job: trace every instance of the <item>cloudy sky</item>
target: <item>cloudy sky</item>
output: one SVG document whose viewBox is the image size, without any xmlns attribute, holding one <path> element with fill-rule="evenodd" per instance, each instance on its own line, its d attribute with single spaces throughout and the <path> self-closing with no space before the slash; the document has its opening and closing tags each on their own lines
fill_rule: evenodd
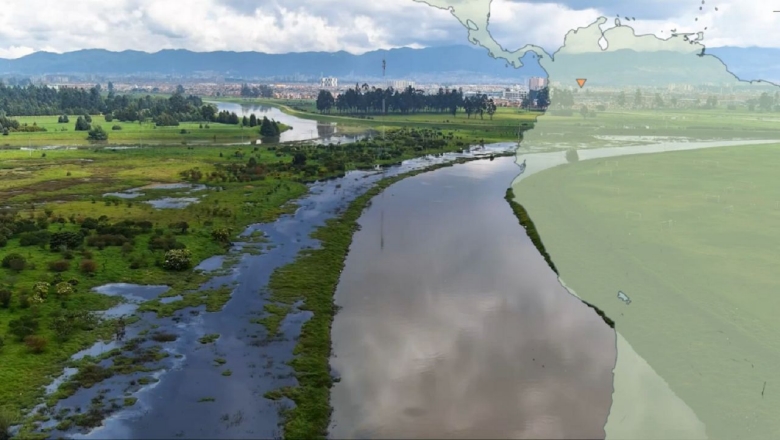
<svg viewBox="0 0 780 440">
<path fill-rule="evenodd" d="M 449 12 L 409 0 L 224 0 L 5 0 L 0 8 L 0 58 L 15 58 L 36 51 L 64 52 L 88 48 L 102 48 L 116 51 L 130 49 L 150 52 L 173 48 L 206 51 L 218 50 L 280 52 L 344 50 L 356 54 L 375 49 L 405 46 L 417 47 L 466 43 L 466 31 Z M 780 0 L 704 0 L 645 0 L 563 0 L 556 2 L 533 0 L 492 0 L 490 33 L 506 48 L 516 48 L 528 43 L 540 45 L 549 51 L 557 49 L 569 29 L 587 25 L 599 16 L 634 16 L 638 21 L 629 23 L 642 33 L 668 34 L 670 29 L 697 31 L 706 28 L 705 43 L 711 46 L 780 46 L 780 13 L 771 12 L 780 8 Z"/>
</svg>

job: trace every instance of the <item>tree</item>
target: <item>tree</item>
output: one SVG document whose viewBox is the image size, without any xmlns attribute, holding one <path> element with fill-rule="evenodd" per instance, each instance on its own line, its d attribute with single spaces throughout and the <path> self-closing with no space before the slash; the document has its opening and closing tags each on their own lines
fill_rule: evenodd
<svg viewBox="0 0 780 440">
<path fill-rule="evenodd" d="M 307 155 L 303 152 L 298 152 L 294 155 L 292 163 L 294 166 L 301 167 L 305 166 L 307 159 Z"/>
<path fill-rule="evenodd" d="M 100 125 L 96 125 L 93 129 L 88 132 L 87 140 L 98 141 L 108 141 L 108 133 Z"/>
<path fill-rule="evenodd" d="M 497 107 L 492 98 L 487 103 L 486 110 L 487 114 L 488 114 L 490 119 L 492 120 L 493 116 L 497 109 Z"/>
<path fill-rule="evenodd" d="M 91 124 L 92 122 L 92 120 L 91 115 L 85 113 L 84 118 L 86 122 Z"/>
<path fill-rule="evenodd" d="M 550 102 L 549 87 L 543 87 L 539 92 L 537 96 L 537 108 L 545 109 L 549 106 Z"/>
<path fill-rule="evenodd" d="M 249 126 L 249 120 L 247 116 L 243 116 L 242 121 L 242 126 Z"/>
<path fill-rule="evenodd" d="M 588 107 L 584 105 L 582 105 L 580 109 L 580 114 L 584 117 L 582 118 L 587 118 L 589 111 Z"/>
<path fill-rule="evenodd" d="M 333 96 L 330 91 L 324 90 L 320 90 L 316 102 L 316 107 L 318 111 L 323 112 L 329 112 L 335 103 L 335 100 Z"/>
<path fill-rule="evenodd" d="M 254 127 L 257 126 L 257 118 L 254 113 L 250 115 L 249 120 L 249 125 L 250 127 Z"/>
<path fill-rule="evenodd" d="M 634 98 L 634 105 L 637 107 L 641 106 L 643 101 L 642 94 L 639 88 L 637 88 Z"/>
<path fill-rule="evenodd" d="M 654 102 L 654 106 L 657 108 L 663 108 L 664 106 L 664 102 L 660 94 L 658 93 L 655 94 Z"/>
<path fill-rule="evenodd" d="M 270 121 L 267 117 L 264 116 L 261 125 L 260 132 L 260 136 L 268 138 L 274 137 L 279 135 L 278 130 L 278 125 L 276 128 L 274 123 Z"/>
<path fill-rule="evenodd" d="M 759 108 L 764 111 L 769 111 L 771 108 L 773 99 L 772 98 L 767 92 L 763 92 L 760 96 L 759 101 Z"/>
<path fill-rule="evenodd" d="M 185 93 L 185 89 L 180 83 L 176 88 L 176 94 L 182 95 Z"/>
<path fill-rule="evenodd" d="M 91 128 L 90 124 L 87 122 L 83 116 L 79 116 L 76 122 L 75 126 L 75 130 L 78 131 L 89 131 Z"/>
<path fill-rule="evenodd" d="M 617 102 L 618 106 L 622 107 L 626 105 L 626 101 L 627 101 L 626 95 L 624 91 L 621 91 L 618 96 L 617 98 Z"/>
</svg>

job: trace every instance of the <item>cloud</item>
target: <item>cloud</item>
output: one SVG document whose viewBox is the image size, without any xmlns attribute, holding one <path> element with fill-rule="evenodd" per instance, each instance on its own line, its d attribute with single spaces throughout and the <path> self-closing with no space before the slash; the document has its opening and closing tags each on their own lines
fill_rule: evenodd
<svg viewBox="0 0 780 440">
<path fill-rule="evenodd" d="M 54 0 L 13 0 L 0 7 L 0 57 L 18 57 L 39 50 L 62 52 L 90 48 L 155 51 L 174 48 L 202 51 L 224 50 L 278 53 L 294 51 L 345 51 L 357 53 L 383 48 L 467 44 L 463 26 L 446 11 L 409 0 L 377 1 L 355 0 L 194 0 L 165 2 L 157 0 L 80 0 L 76 3 Z M 543 1 L 493 0 L 490 29 L 498 41 L 511 49 L 531 42 L 554 51 L 559 46 L 567 30 L 589 24 L 598 16 L 635 16 L 639 21 L 630 23 L 639 31 L 660 34 L 674 27 L 699 30 L 707 25 L 707 43 L 711 45 L 741 45 L 780 46 L 780 14 L 771 14 L 773 7 L 768 0 L 722 0 L 716 3 L 702 5 L 700 0 L 657 0 L 627 3 L 622 0 L 561 0 L 557 2 Z"/>
</svg>

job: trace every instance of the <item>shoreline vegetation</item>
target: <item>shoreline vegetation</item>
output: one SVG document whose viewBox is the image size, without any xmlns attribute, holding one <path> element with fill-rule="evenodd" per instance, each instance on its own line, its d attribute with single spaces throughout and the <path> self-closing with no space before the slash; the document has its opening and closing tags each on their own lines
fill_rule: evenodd
<svg viewBox="0 0 780 440">
<path fill-rule="evenodd" d="M 313 316 L 304 324 L 295 349 L 296 358 L 290 362 L 300 385 L 271 391 L 264 396 L 275 401 L 286 397 L 295 403 L 295 407 L 282 412 L 285 438 L 326 438 L 332 409 L 330 405 L 330 390 L 335 380 L 331 375 L 329 362 L 331 354 L 331 326 L 337 310 L 333 297 L 352 241 L 352 236 L 359 226 L 357 222 L 365 209 L 370 206 L 371 200 L 393 184 L 407 178 L 439 169 L 478 160 L 490 160 L 494 157 L 505 156 L 514 156 L 514 152 L 484 157 L 462 158 L 447 163 L 434 165 L 383 179 L 374 184 L 367 192 L 353 200 L 340 216 L 327 220 L 326 224 L 312 233 L 311 237 L 320 241 L 320 248 L 301 251 L 294 262 L 278 269 L 272 274 L 268 287 L 271 293 L 266 317 L 262 321 L 267 327 L 269 337 L 276 337 L 279 324 L 291 310 L 294 303 L 302 301 L 301 309 L 313 312 Z"/>
<path fill-rule="evenodd" d="M 513 189 L 511 187 L 506 190 L 505 200 L 507 201 L 520 224 L 525 230 L 529 238 L 548 265 L 553 272 L 558 276 L 558 271 L 553 262 L 550 256 L 547 252 L 535 226 L 530 216 L 524 207 L 515 201 L 515 197 Z M 574 295 L 583 303 L 594 310 L 610 328 L 615 328 L 615 322 L 610 318 L 600 309 L 596 306 Z"/>
</svg>

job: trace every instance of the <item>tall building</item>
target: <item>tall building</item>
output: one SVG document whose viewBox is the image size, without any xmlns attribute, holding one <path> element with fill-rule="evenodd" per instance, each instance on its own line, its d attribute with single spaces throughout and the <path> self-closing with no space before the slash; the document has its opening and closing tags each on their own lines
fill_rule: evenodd
<svg viewBox="0 0 780 440">
<path fill-rule="evenodd" d="M 334 88 L 338 87 L 338 79 L 334 77 L 322 77 L 320 81 L 320 87 L 325 88 Z"/>
<path fill-rule="evenodd" d="M 393 81 L 388 81 L 387 87 L 391 87 L 396 90 L 400 90 L 401 91 L 411 86 L 413 88 L 415 87 L 415 83 L 414 81 L 402 80 L 395 80 Z"/>
<path fill-rule="evenodd" d="M 533 77 L 529 79 L 529 90 L 535 91 L 536 90 L 540 90 L 547 86 L 547 78 L 535 77 Z"/>
</svg>

